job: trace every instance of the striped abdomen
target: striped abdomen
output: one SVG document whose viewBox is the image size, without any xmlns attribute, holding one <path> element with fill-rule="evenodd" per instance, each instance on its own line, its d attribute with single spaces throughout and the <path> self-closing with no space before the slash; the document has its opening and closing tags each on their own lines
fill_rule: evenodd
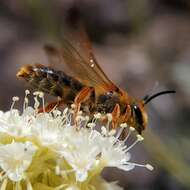
<svg viewBox="0 0 190 190">
<path fill-rule="evenodd" d="M 35 65 L 33 66 L 29 65 L 21 68 L 19 72 L 17 73 L 17 77 L 22 78 L 24 78 L 35 90 L 42 91 L 49 94 L 54 96 L 58 96 L 67 102 L 72 101 L 73 101 L 76 95 L 84 86 L 82 83 L 70 76 L 66 74 L 62 71 L 57 71 L 49 67 L 46 67 L 42 65 Z"/>
</svg>

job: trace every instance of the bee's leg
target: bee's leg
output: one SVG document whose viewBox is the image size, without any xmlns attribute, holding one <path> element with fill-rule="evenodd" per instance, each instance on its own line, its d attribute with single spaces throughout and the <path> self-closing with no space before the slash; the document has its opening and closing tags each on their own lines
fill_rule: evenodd
<svg viewBox="0 0 190 190">
<path fill-rule="evenodd" d="M 127 106 L 124 116 L 124 122 L 126 122 L 127 123 L 131 115 L 131 109 L 130 105 L 127 105 Z"/>
<path fill-rule="evenodd" d="M 89 101 L 89 107 L 93 104 L 95 103 L 95 89 L 92 87 L 84 87 L 77 95 L 75 98 L 74 103 L 76 107 L 75 108 L 74 114 L 73 116 L 75 125 L 77 126 L 77 122 L 76 118 L 77 114 L 80 110 L 81 106 L 81 102 L 82 103 Z"/>
<path fill-rule="evenodd" d="M 48 113 L 54 109 L 56 107 L 58 107 L 64 104 L 64 101 L 62 100 L 57 100 L 59 101 L 52 102 L 48 104 L 45 108 L 42 107 L 38 109 L 38 113 L 47 112 Z"/>
<path fill-rule="evenodd" d="M 95 100 L 95 95 L 94 97 L 95 93 L 95 89 L 92 87 L 84 87 L 77 95 L 75 98 L 74 103 L 76 106 L 76 112 L 80 111 L 80 109 L 81 103 L 86 102 L 88 100 L 96 101 Z"/>
<path fill-rule="evenodd" d="M 112 129 L 118 128 L 117 127 L 118 122 L 120 115 L 120 108 L 119 104 L 116 104 L 112 112 Z"/>
</svg>

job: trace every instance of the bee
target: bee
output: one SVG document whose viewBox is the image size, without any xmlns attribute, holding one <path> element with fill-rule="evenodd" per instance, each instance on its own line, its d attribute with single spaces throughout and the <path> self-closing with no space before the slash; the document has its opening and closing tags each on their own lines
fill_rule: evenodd
<svg viewBox="0 0 190 190">
<path fill-rule="evenodd" d="M 145 106 L 149 102 L 154 98 L 164 94 L 175 93 L 175 91 L 162 91 L 151 96 L 147 96 L 142 99 L 137 99 L 129 95 L 128 92 L 117 86 L 108 78 L 98 63 L 93 53 L 91 43 L 83 29 L 79 36 L 78 41 L 67 38 L 62 38 L 62 47 L 58 48 L 50 45 L 45 45 L 44 49 L 48 57 L 51 66 L 46 66 L 39 64 L 22 66 L 17 74 L 17 77 L 25 79 L 35 90 L 39 90 L 54 96 L 59 97 L 59 102 L 55 101 L 46 106 L 46 111 L 49 111 L 57 105 L 59 106 L 63 104 L 68 105 L 75 104 L 78 110 L 82 110 L 87 113 L 94 114 L 98 112 L 103 113 L 112 113 L 112 123 L 113 129 L 121 123 L 126 123 L 130 126 L 134 127 L 140 135 L 147 126 L 148 118 Z M 58 64 L 63 66 L 63 70 L 58 70 L 53 67 Z"/>
</svg>

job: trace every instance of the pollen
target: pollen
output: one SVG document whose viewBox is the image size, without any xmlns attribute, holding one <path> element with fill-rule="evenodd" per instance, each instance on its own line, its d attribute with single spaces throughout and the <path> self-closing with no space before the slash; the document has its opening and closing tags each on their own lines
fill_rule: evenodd
<svg viewBox="0 0 190 190">
<path fill-rule="evenodd" d="M 140 135 L 138 133 L 137 137 L 138 141 L 143 141 L 145 139 Z"/>
<path fill-rule="evenodd" d="M 13 102 L 19 101 L 19 97 L 15 96 L 12 98 Z"/>
</svg>

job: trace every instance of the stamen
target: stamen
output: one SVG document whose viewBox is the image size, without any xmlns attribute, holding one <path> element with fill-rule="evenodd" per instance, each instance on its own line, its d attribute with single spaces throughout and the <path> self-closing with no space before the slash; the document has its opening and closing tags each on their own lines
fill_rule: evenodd
<svg viewBox="0 0 190 190">
<path fill-rule="evenodd" d="M 35 97 L 34 98 L 34 102 L 35 100 L 34 107 L 37 112 L 40 105 L 39 101 L 38 100 L 37 96 Z"/>
<path fill-rule="evenodd" d="M 27 90 L 25 90 L 25 94 L 28 95 L 30 94 L 30 92 L 27 88 Z"/>
<path fill-rule="evenodd" d="M 23 106 L 23 113 L 28 106 L 29 101 L 27 96 L 31 93 L 30 92 L 29 90 L 25 90 L 25 94 Z"/>
<path fill-rule="evenodd" d="M 152 165 L 148 164 L 146 164 L 145 167 L 149 170 L 151 171 L 155 169 L 154 168 Z"/>
<path fill-rule="evenodd" d="M 127 141 L 131 134 L 135 129 L 136 128 L 130 127 L 129 126 L 129 130 L 127 135 L 123 141 L 125 143 Z"/>
<path fill-rule="evenodd" d="M 85 116 L 84 119 L 85 121 L 83 126 L 86 128 L 88 124 L 88 122 L 90 118 L 89 116 Z"/>
<path fill-rule="evenodd" d="M 120 127 L 117 133 L 115 138 L 118 139 L 119 139 L 119 138 L 122 133 L 124 129 L 123 127 Z"/>
<path fill-rule="evenodd" d="M 88 121 L 89 121 L 90 117 L 89 116 L 85 116 L 85 120 Z"/>
<path fill-rule="evenodd" d="M 27 97 L 25 97 L 24 100 L 24 108 L 29 107 L 28 106 L 29 101 Z M 24 110 L 26 109 L 22 109 Z"/>
<path fill-rule="evenodd" d="M 115 138 L 118 139 L 119 139 L 119 138 L 123 131 L 125 127 L 126 129 L 128 127 L 126 123 L 121 123 L 118 131 L 117 130 L 117 134 Z"/>
<path fill-rule="evenodd" d="M 155 169 L 154 168 L 153 166 L 149 164 L 146 164 L 142 165 L 144 164 L 139 164 L 135 163 L 127 162 L 127 166 L 129 164 L 134 166 L 143 167 L 144 167 L 151 171 Z"/>
<path fill-rule="evenodd" d="M 99 113 L 94 114 L 94 117 L 93 117 L 91 122 L 94 123 L 95 123 L 103 116 Z"/>
<path fill-rule="evenodd" d="M 43 111 L 45 114 L 45 102 L 44 93 L 42 92 L 40 92 L 39 96 L 42 100 L 42 105 Z"/>
<path fill-rule="evenodd" d="M 101 134 L 107 136 L 107 128 L 104 126 L 102 126 L 101 129 Z"/>
<path fill-rule="evenodd" d="M 115 128 L 114 130 L 113 128 L 110 132 L 109 130 L 108 136 L 114 136 L 116 132 Z"/>
<path fill-rule="evenodd" d="M 67 113 L 69 109 L 67 107 L 63 110 L 62 114 L 65 116 Z"/>
<path fill-rule="evenodd" d="M 82 123 L 85 119 L 85 117 L 81 115 L 77 115 L 75 119 L 78 125 L 79 130 L 82 126 Z"/>
<path fill-rule="evenodd" d="M 69 110 L 67 116 L 68 117 L 65 117 L 66 124 L 68 124 L 72 122 L 73 115 L 74 113 L 73 114 L 74 111 L 73 110 Z"/>
<path fill-rule="evenodd" d="M 44 97 L 44 93 L 43 92 L 39 92 L 39 97 L 42 98 Z"/>
<path fill-rule="evenodd" d="M 75 104 L 71 104 L 71 109 L 75 109 L 76 107 L 76 105 Z"/>
<path fill-rule="evenodd" d="M 32 94 L 35 96 L 39 96 L 40 97 L 41 96 L 43 92 L 39 91 L 36 91 Z"/>
<path fill-rule="evenodd" d="M 112 120 L 112 115 L 113 114 L 109 113 L 107 115 L 108 122 L 111 122 Z"/>
<path fill-rule="evenodd" d="M 54 114 L 55 118 L 60 116 L 61 115 L 61 111 L 55 109 L 55 111 L 54 109 L 52 113 Z"/>
<path fill-rule="evenodd" d="M 129 146 L 125 151 L 126 153 L 128 151 L 136 145 L 136 144 L 144 139 L 141 135 L 138 134 L 137 137 L 136 141 L 133 143 L 131 143 L 133 144 Z"/>
<path fill-rule="evenodd" d="M 92 123 L 88 123 L 87 126 L 88 127 L 92 129 L 96 126 L 96 124 L 91 122 Z"/>
<path fill-rule="evenodd" d="M 123 141 L 125 143 L 128 139 L 131 134 L 131 130 L 129 130 L 127 134 L 127 135 Z"/>
<path fill-rule="evenodd" d="M 76 114 L 80 116 L 84 113 L 81 111 L 81 110 Z"/>
<path fill-rule="evenodd" d="M 36 90 L 33 94 L 34 96 L 38 96 L 39 94 L 38 90 L 37 92 Z"/>
<path fill-rule="evenodd" d="M 143 141 L 145 139 L 140 135 L 138 133 L 137 138 L 138 141 Z"/>
<path fill-rule="evenodd" d="M 122 128 L 127 128 L 128 127 L 127 123 L 121 123 L 120 126 Z"/>
<path fill-rule="evenodd" d="M 15 98 L 14 96 L 12 100 L 15 101 L 13 102 L 19 101 L 19 97 L 15 96 Z"/>
<path fill-rule="evenodd" d="M 107 121 L 108 119 L 106 126 L 107 131 L 111 130 L 110 129 L 110 124 L 112 120 L 112 115 L 113 114 L 109 113 L 107 115 Z"/>
<path fill-rule="evenodd" d="M 16 96 L 12 98 L 13 103 L 12 104 L 10 110 L 12 111 L 16 102 L 19 101 L 19 97 Z"/>
<path fill-rule="evenodd" d="M 45 112 L 45 106 L 44 93 L 40 91 L 37 91 L 33 93 L 34 97 L 35 95 L 34 100 L 35 101 L 34 106 L 35 110 L 38 111 L 40 104 L 39 99 L 38 101 L 38 97 L 42 99 L 43 112 Z"/>
<path fill-rule="evenodd" d="M 135 128 L 134 127 L 130 127 L 129 130 L 133 132 L 134 130 L 135 132 Z"/>
<path fill-rule="evenodd" d="M 102 117 L 101 113 L 97 113 L 95 114 L 94 115 L 95 120 L 96 119 L 100 119 Z"/>
</svg>

